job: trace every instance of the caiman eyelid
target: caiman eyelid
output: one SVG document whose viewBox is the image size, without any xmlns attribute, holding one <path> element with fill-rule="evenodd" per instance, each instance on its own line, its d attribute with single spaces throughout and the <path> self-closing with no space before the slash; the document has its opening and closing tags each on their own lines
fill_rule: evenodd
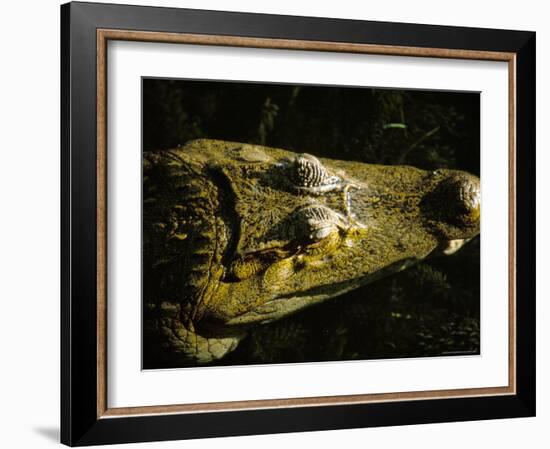
<svg viewBox="0 0 550 449">
<path fill-rule="evenodd" d="M 337 185 L 341 180 L 339 177 L 330 175 L 324 166 L 316 157 L 306 153 L 303 153 L 296 156 L 292 163 L 292 170 L 291 177 L 292 181 L 298 188 L 307 189 L 319 189 L 323 191 Z"/>
<path fill-rule="evenodd" d="M 322 240 L 338 230 L 343 224 L 343 217 L 326 206 L 320 205 L 313 205 L 300 208 L 295 213 L 295 232 L 297 237 L 304 237 L 314 241 Z"/>
</svg>

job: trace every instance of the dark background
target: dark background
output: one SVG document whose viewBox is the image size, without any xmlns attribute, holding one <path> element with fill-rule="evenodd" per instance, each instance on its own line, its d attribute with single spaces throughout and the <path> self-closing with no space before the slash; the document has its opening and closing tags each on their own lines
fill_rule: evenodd
<svg viewBox="0 0 550 449">
<path fill-rule="evenodd" d="M 271 84 L 153 79 L 143 79 L 143 151 L 174 148 L 196 138 L 211 138 L 251 143 L 310 153 L 316 156 L 373 163 L 412 165 L 423 169 L 448 168 L 465 170 L 479 176 L 480 150 L 480 105 L 478 93 L 449 92 Z M 237 349 L 217 364 L 241 364 L 431 356 L 479 353 L 480 275 L 479 236 L 453 256 L 430 259 L 412 268 L 271 324 L 256 327 Z"/>
</svg>

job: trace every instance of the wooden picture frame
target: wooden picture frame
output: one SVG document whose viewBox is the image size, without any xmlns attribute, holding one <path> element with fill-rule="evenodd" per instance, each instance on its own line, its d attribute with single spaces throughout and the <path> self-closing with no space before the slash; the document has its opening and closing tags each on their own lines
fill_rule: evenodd
<svg viewBox="0 0 550 449">
<path fill-rule="evenodd" d="M 61 441 L 69 446 L 336 429 L 421 423 L 535 416 L 535 33 L 530 32 L 252 14 L 72 2 L 61 7 L 61 86 L 62 145 L 61 174 L 62 227 L 61 232 L 62 275 L 61 282 Z M 108 187 L 106 182 L 107 126 L 106 51 L 108 42 L 113 40 L 297 50 L 497 61 L 507 62 L 509 69 L 509 288 L 509 382 L 507 387 L 497 387 L 286 399 L 114 408 L 107 406 L 106 333 L 106 285 L 107 271 L 106 222 Z"/>
</svg>

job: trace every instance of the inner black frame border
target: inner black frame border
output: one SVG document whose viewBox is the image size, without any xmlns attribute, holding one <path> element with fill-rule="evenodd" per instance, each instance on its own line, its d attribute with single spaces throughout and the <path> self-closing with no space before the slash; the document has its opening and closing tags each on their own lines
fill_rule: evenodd
<svg viewBox="0 0 550 449">
<path fill-rule="evenodd" d="M 61 11 L 61 442 L 70 446 L 336 429 L 535 416 L 535 67 L 535 33 L 531 32 L 319 18 L 87 3 L 62 4 Z M 96 273 L 97 267 L 96 116 L 96 29 L 115 29 L 367 44 L 505 52 L 516 54 L 516 275 L 516 395 L 397 401 L 375 403 L 315 406 L 120 417 L 97 417 L 97 292 Z"/>
</svg>

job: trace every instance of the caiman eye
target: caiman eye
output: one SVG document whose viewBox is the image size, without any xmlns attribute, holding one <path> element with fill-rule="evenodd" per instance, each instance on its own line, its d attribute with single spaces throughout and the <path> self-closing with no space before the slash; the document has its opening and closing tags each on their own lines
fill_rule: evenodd
<svg viewBox="0 0 550 449">
<path fill-rule="evenodd" d="M 321 193 L 329 191 L 339 187 L 341 180 L 339 177 L 330 175 L 320 161 L 315 157 L 309 154 L 304 153 L 296 156 L 292 165 L 292 182 L 298 190 L 307 191 L 313 193 Z"/>
<path fill-rule="evenodd" d="M 325 206 L 319 205 L 313 205 L 304 207 L 298 210 L 295 215 L 295 228 L 297 237 L 306 239 L 311 242 L 316 242 L 321 241 L 345 226 L 345 221 L 344 217 Z"/>
</svg>

